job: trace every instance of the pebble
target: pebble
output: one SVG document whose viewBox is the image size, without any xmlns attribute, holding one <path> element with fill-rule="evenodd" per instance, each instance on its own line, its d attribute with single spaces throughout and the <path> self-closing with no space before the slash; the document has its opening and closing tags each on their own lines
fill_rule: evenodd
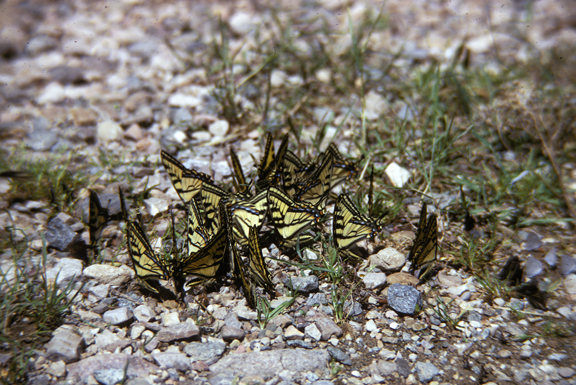
<svg viewBox="0 0 576 385">
<path fill-rule="evenodd" d="M 66 363 L 62 360 L 51 363 L 46 370 L 46 373 L 56 377 L 61 377 L 65 375 L 66 373 Z"/>
<path fill-rule="evenodd" d="M 426 383 L 429 382 L 439 373 L 439 369 L 434 365 L 430 363 L 417 362 L 415 366 L 416 373 L 420 382 Z"/>
<path fill-rule="evenodd" d="M 114 385 L 121 382 L 125 379 L 125 374 L 124 370 L 120 369 L 101 369 L 93 372 L 94 379 L 101 385 Z"/>
<path fill-rule="evenodd" d="M 155 216 L 160 213 L 166 212 L 169 208 L 169 204 L 166 200 L 154 197 L 150 197 L 152 198 L 145 199 L 143 202 L 145 206 L 147 211 L 151 216 Z"/>
<path fill-rule="evenodd" d="M 512 354 L 510 350 L 505 349 L 501 349 L 497 354 L 499 358 L 507 358 L 511 357 Z"/>
<path fill-rule="evenodd" d="M 118 267 L 104 264 L 94 264 L 85 268 L 82 273 L 86 278 L 95 280 L 101 284 L 105 284 L 117 286 L 122 285 L 135 277 L 134 270 L 124 264 Z"/>
<path fill-rule="evenodd" d="M 303 333 L 297 329 L 292 325 L 289 325 L 284 332 L 284 337 L 286 340 L 303 339 L 304 337 L 304 333 Z"/>
<path fill-rule="evenodd" d="M 83 267 L 83 262 L 77 259 L 71 258 L 62 258 L 53 268 L 49 269 L 46 273 L 46 278 L 49 284 L 54 282 L 54 280 L 59 287 L 64 287 L 68 285 L 70 281 L 79 279 L 82 277 Z"/>
<path fill-rule="evenodd" d="M 573 257 L 568 255 L 562 255 L 560 259 L 561 259 L 560 264 L 560 269 L 561 273 L 565 276 L 570 274 L 576 271 L 576 258 Z"/>
<path fill-rule="evenodd" d="M 422 294 L 417 290 L 411 286 L 395 284 L 388 287 L 388 303 L 391 308 L 397 312 L 402 314 L 411 315 L 416 312 L 417 308 L 422 309 Z"/>
<path fill-rule="evenodd" d="M 215 138 L 223 138 L 227 133 L 229 129 L 229 124 L 227 121 L 223 120 L 218 120 L 213 123 L 209 125 L 208 130 Z"/>
<path fill-rule="evenodd" d="M 173 368 L 182 371 L 189 371 L 191 368 L 191 362 L 187 355 L 183 353 L 161 352 L 152 354 L 152 356 L 157 365 L 164 369 L 168 369 Z"/>
<path fill-rule="evenodd" d="M 48 222 L 45 234 L 45 238 L 48 246 L 56 249 L 60 251 L 65 251 L 68 246 L 72 241 L 76 234 L 70 227 L 69 225 L 65 223 L 58 217 L 55 217 Z"/>
<path fill-rule="evenodd" d="M 382 114 L 388 110 L 388 103 L 384 97 L 380 94 L 372 90 L 366 94 L 365 98 L 366 112 L 365 110 L 366 119 L 371 120 L 375 120 L 379 118 Z"/>
<path fill-rule="evenodd" d="M 61 360 L 67 363 L 75 362 L 80 358 L 80 354 L 84 346 L 84 341 L 81 335 L 78 333 L 76 328 L 68 325 L 64 325 L 55 330 L 51 339 L 45 346 L 47 359 L 48 358 L 53 361 L 57 361 Z"/>
<path fill-rule="evenodd" d="M 211 365 L 218 361 L 224 353 L 226 349 L 226 344 L 223 342 L 193 342 L 186 345 L 183 350 L 190 358 L 193 362 L 196 361 L 204 361 L 207 365 Z"/>
<path fill-rule="evenodd" d="M 130 322 L 133 318 L 133 314 L 131 310 L 125 307 L 122 307 L 117 309 L 106 311 L 102 316 L 104 321 L 113 325 L 118 326 L 124 325 Z"/>
<path fill-rule="evenodd" d="M 165 313 L 161 315 L 162 326 L 167 327 L 168 327 L 179 324 L 180 322 L 179 314 L 176 312 L 172 312 L 168 313 Z"/>
<path fill-rule="evenodd" d="M 377 331 L 378 329 L 378 328 L 375 322 L 371 319 L 366 323 L 365 327 L 368 332 Z"/>
<path fill-rule="evenodd" d="M 555 247 L 553 247 L 546 255 L 544 258 L 545 262 L 551 267 L 555 267 L 558 262 L 557 252 L 557 248 Z"/>
<path fill-rule="evenodd" d="M 221 332 L 221 338 L 225 341 L 242 340 L 244 337 L 244 331 L 240 328 L 225 325 L 222 329 Z"/>
<path fill-rule="evenodd" d="M 316 324 L 313 323 L 305 327 L 305 334 L 310 337 L 319 342 L 322 336 L 322 335 Z"/>
<path fill-rule="evenodd" d="M 524 269 L 524 273 L 527 278 L 533 278 L 539 275 L 544 271 L 544 267 L 542 263 L 539 260 L 532 256 L 527 256 L 526 261 Z"/>
<path fill-rule="evenodd" d="M 576 373 L 576 371 L 573 369 L 569 367 L 561 367 L 557 369 L 558 376 L 559 375 L 564 378 L 569 378 L 573 377 Z"/>
<path fill-rule="evenodd" d="M 386 282 L 386 274 L 382 273 L 367 273 L 362 279 L 362 280 L 365 285 L 366 289 L 371 290 L 379 288 L 383 286 Z"/>
<path fill-rule="evenodd" d="M 121 138 L 123 134 L 123 130 L 119 124 L 113 121 L 107 120 L 109 121 L 104 121 L 97 124 L 97 138 L 102 141 L 107 142 L 115 141 Z"/>
<path fill-rule="evenodd" d="M 340 362 L 345 365 L 350 366 L 352 365 L 352 362 L 349 356 L 341 350 L 334 347 L 329 346 L 328 345 L 327 350 L 331 357 L 333 357 L 336 361 Z"/>
<path fill-rule="evenodd" d="M 149 322 L 155 315 L 152 309 L 149 307 L 145 305 L 138 305 L 133 311 L 134 316 L 138 321 L 143 322 Z"/>
<path fill-rule="evenodd" d="M 169 342 L 177 340 L 185 340 L 197 336 L 200 332 L 198 328 L 192 319 L 188 318 L 185 322 L 182 322 L 176 325 L 161 328 L 156 337 L 160 342 Z"/>
<path fill-rule="evenodd" d="M 529 251 L 533 251 L 538 249 L 543 246 L 542 245 L 541 237 L 537 234 L 533 232 L 528 232 L 527 236 L 523 245 L 524 250 Z"/>
<path fill-rule="evenodd" d="M 406 378 L 410 375 L 412 371 L 408 362 L 408 361 L 402 358 L 398 358 L 396 361 L 396 369 L 398 373 L 402 376 Z"/>
<path fill-rule="evenodd" d="M 129 378 L 134 378 L 147 376 L 150 372 L 156 372 L 160 367 L 136 355 L 119 353 L 117 354 L 102 354 L 84 358 L 83 360 L 67 365 L 68 374 L 67 379 L 73 383 L 79 383 L 100 370 L 116 370 L 121 371 L 123 380 L 125 371 Z M 115 384 L 119 382 L 111 382 L 111 384 Z"/>
<path fill-rule="evenodd" d="M 396 162 L 392 162 L 385 168 L 385 173 L 391 182 L 393 186 L 401 188 L 405 185 L 411 176 L 411 172 L 400 166 Z"/>
<path fill-rule="evenodd" d="M 297 290 L 301 293 L 307 293 L 318 290 L 319 284 L 318 277 L 314 275 L 309 275 L 311 276 L 303 277 L 293 276 L 286 280 L 284 283 L 287 287 L 293 290 Z"/>
</svg>

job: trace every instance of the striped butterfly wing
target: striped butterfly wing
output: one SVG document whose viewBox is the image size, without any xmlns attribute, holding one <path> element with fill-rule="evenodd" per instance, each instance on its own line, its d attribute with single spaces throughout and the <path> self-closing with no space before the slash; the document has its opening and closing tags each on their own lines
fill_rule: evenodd
<svg viewBox="0 0 576 385">
<path fill-rule="evenodd" d="M 190 256 L 196 253 L 201 249 L 206 246 L 210 238 L 204 226 L 203 220 L 196 205 L 195 199 L 192 199 L 189 204 L 188 217 L 187 242 L 187 255 Z"/>
<path fill-rule="evenodd" d="M 306 177 L 313 173 L 317 166 L 315 162 L 304 163 L 292 151 L 286 151 L 286 152 L 283 158 L 282 173 L 283 188 L 286 193 L 293 196 L 296 191 L 303 186 L 302 181 L 306 180 Z"/>
<path fill-rule="evenodd" d="M 331 177 L 331 186 L 333 187 L 345 181 L 351 179 L 358 174 L 359 170 L 356 162 L 352 162 L 341 155 L 334 143 L 331 143 L 328 147 L 326 154 L 332 156 L 333 160 L 333 171 Z"/>
<path fill-rule="evenodd" d="M 95 246 L 97 241 L 100 239 L 102 231 L 106 226 L 109 219 L 108 209 L 102 207 L 98 196 L 94 191 L 90 190 L 89 205 L 89 227 L 90 243 L 91 247 Z"/>
<path fill-rule="evenodd" d="M 255 227 L 251 227 L 249 231 L 248 249 L 249 263 L 252 279 L 268 291 L 273 291 L 273 285 L 271 281 L 271 276 L 262 255 L 262 250 L 260 246 L 258 234 L 258 229 Z"/>
<path fill-rule="evenodd" d="M 305 201 L 314 204 L 316 204 L 327 196 L 331 188 L 331 182 L 333 166 L 333 157 L 330 155 L 326 155 L 323 159 L 322 163 L 320 165 L 306 180 L 303 186 L 299 188 L 294 197 L 296 201 Z"/>
<path fill-rule="evenodd" d="M 221 227 L 215 235 L 211 237 L 205 245 L 194 252 L 189 251 L 188 256 L 181 261 L 178 265 L 178 272 L 186 277 L 190 275 L 207 279 L 217 277 L 225 257 L 228 244 L 227 239 L 227 228 Z"/>
<path fill-rule="evenodd" d="M 336 245 L 339 251 L 345 250 L 349 248 L 357 242 L 365 238 L 374 238 L 378 232 L 382 231 L 382 224 L 380 220 L 376 220 L 365 215 L 361 214 L 347 194 L 341 194 L 338 198 L 335 205 L 333 224 L 333 234 Z"/>
<path fill-rule="evenodd" d="M 233 176 L 235 187 L 237 194 L 243 194 L 248 193 L 249 187 L 250 187 L 246 180 L 240 161 L 238 157 L 233 148 L 230 148 L 230 157 L 232 165 L 233 171 Z"/>
<path fill-rule="evenodd" d="M 257 174 L 258 178 L 257 186 L 260 190 L 267 188 L 270 184 L 270 176 L 273 172 L 275 167 L 275 153 L 273 140 L 272 135 L 268 132 L 264 153 L 257 170 Z"/>
<path fill-rule="evenodd" d="M 410 270 L 411 273 L 420 268 L 419 278 L 427 275 L 436 260 L 438 244 L 437 235 L 437 219 L 435 214 L 431 214 L 427 217 L 427 205 L 423 201 L 420 213 L 418 228 L 412 249 L 410 251 L 408 259 L 412 264 Z"/>
<path fill-rule="evenodd" d="M 192 199 L 200 192 L 204 183 L 211 183 L 212 179 L 209 175 L 193 170 L 188 169 L 177 160 L 166 152 L 162 150 L 161 153 L 161 159 L 164 166 L 169 175 L 173 185 L 176 191 L 184 203 L 188 203 Z"/>
<path fill-rule="evenodd" d="M 203 210 L 203 217 L 205 222 L 205 226 L 209 233 L 216 234 L 221 226 L 220 221 L 220 217 L 218 214 L 218 208 L 221 201 L 231 199 L 232 195 L 224 190 L 211 183 L 204 183 L 200 193 L 200 205 Z"/>
<path fill-rule="evenodd" d="M 279 234 L 285 239 L 292 239 L 301 232 L 319 223 L 323 215 L 321 211 L 315 206 L 306 202 L 296 202 L 287 195 L 277 188 L 273 187 L 269 189 L 269 208 L 272 220 Z"/>
</svg>

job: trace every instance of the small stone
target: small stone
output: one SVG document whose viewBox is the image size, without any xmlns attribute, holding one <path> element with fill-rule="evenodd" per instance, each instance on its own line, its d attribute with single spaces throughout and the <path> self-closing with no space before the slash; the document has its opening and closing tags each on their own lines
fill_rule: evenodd
<svg viewBox="0 0 576 385">
<path fill-rule="evenodd" d="M 51 82 L 45 87 L 43 92 L 39 95 L 37 99 L 37 103 L 41 105 L 57 103 L 62 101 L 66 99 L 66 92 L 64 88 L 57 82 Z"/>
<path fill-rule="evenodd" d="M 395 284 L 388 287 L 388 305 L 394 310 L 399 313 L 410 315 L 414 314 L 417 310 L 422 308 L 422 294 L 416 289 L 411 286 Z"/>
<path fill-rule="evenodd" d="M 121 138 L 123 134 L 123 131 L 121 127 L 118 123 L 108 120 L 110 121 L 105 121 L 98 123 L 97 128 L 97 136 L 99 140 L 104 141 L 115 141 Z"/>
<path fill-rule="evenodd" d="M 47 373 L 53 376 L 57 377 L 61 377 L 65 375 L 66 373 L 66 363 L 61 360 L 51 363 L 46 370 Z"/>
<path fill-rule="evenodd" d="M 125 137 L 132 140 L 137 141 L 144 139 L 144 135 L 143 131 L 138 124 L 133 124 L 125 131 L 124 136 Z"/>
<path fill-rule="evenodd" d="M 49 73 L 52 79 L 62 84 L 71 84 L 81 82 L 84 80 L 84 70 L 78 67 L 64 66 L 58 66 L 49 70 Z"/>
<path fill-rule="evenodd" d="M 325 293 L 316 293 L 314 294 L 310 294 L 306 302 L 306 306 L 308 306 L 312 307 L 316 305 L 323 305 L 327 304 L 327 300 L 326 295 Z"/>
<path fill-rule="evenodd" d="M 162 326 L 167 327 L 179 324 L 180 323 L 179 314 L 176 312 L 172 312 L 170 313 L 166 313 L 162 314 L 161 318 L 162 322 Z"/>
<path fill-rule="evenodd" d="M 229 21 L 229 25 L 233 32 L 239 35 L 245 35 L 252 31 L 259 23 L 259 19 L 258 17 L 246 12 L 236 12 L 230 17 Z"/>
<path fill-rule="evenodd" d="M 125 375 L 124 370 L 120 369 L 102 369 L 93 371 L 93 375 L 97 382 L 102 385 L 114 385 L 120 383 L 125 379 Z"/>
<path fill-rule="evenodd" d="M 378 370 L 380 375 L 383 376 L 388 376 L 393 374 L 398 371 L 397 370 L 397 364 L 392 362 L 390 362 L 383 360 L 378 360 L 377 365 Z"/>
<path fill-rule="evenodd" d="M 162 352 L 160 353 L 156 353 L 152 355 L 154 360 L 161 368 L 166 369 L 175 369 L 183 371 L 189 371 L 191 368 L 191 362 L 189 358 L 183 353 Z"/>
<path fill-rule="evenodd" d="M 365 101 L 366 109 L 365 113 L 368 120 L 374 120 L 378 119 L 381 115 L 389 109 L 388 104 L 386 100 L 383 96 L 376 92 L 372 90 L 366 94 Z"/>
<path fill-rule="evenodd" d="M 227 121 L 223 120 L 219 120 L 209 125 L 208 130 L 215 138 L 222 138 L 225 136 L 229 129 L 229 124 Z"/>
<path fill-rule="evenodd" d="M 130 309 L 125 307 L 121 307 L 121 308 L 110 310 L 104 313 L 102 317 L 104 321 L 113 325 L 117 326 L 124 325 L 130 322 L 133 318 L 133 314 Z"/>
<path fill-rule="evenodd" d="M 438 368 L 434 365 L 430 363 L 417 362 L 415 366 L 416 372 L 419 380 L 425 383 L 430 382 L 439 372 Z"/>
<path fill-rule="evenodd" d="M 368 332 L 371 332 L 376 331 L 379 329 L 374 321 L 375 320 L 370 319 L 366 324 L 365 327 Z"/>
<path fill-rule="evenodd" d="M 320 332 L 322 341 L 327 341 L 333 334 L 337 337 L 341 337 L 343 333 L 342 329 L 336 325 L 336 324 L 332 319 L 328 318 L 319 318 L 315 320 L 315 324 Z"/>
<path fill-rule="evenodd" d="M 369 257 L 369 266 L 375 266 L 383 270 L 392 271 L 398 270 L 406 263 L 406 259 L 405 255 L 401 253 L 396 249 L 391 247 L 386 248 L 381 250 L 374 254 Z"/>
<path fill-rule="evenodd" d="M 188 108 L 192 108 L 200 106 L 203 102 L 201 97 L 194 96 L 180 93 L 176 93 L 171 95 L 168 99 L 168 105 L 175 107 Z"/>
<path fill-rule="evenodd" d="M 567 293 L 573 297 L 573 299 L 576 299 L 576 274 L 571 274 L 565 278 L 564 281 L 564 286 Z"/>
<path fill-rule="evenodd" d="M 529 232 L 524 243 L 523 244 L 523 249 L 527 251 L 533 251 L 538 249 L 542 247 L 542 243 L 541 239 L 539 235 L 533 232 Z"/>
<path fill-rule="evenodd" d="M 382 348 L 379 352 L 379 356 L 385 360 L 392 360 L 396 358 L 396 354 L 395 352 L 388 349 Z"/>
<path fill-rule="evenodd" d="M 45 34 L 41 34 L 33 37 L 27 42 L 26 46 L 26 50 L 31 56 L 35 56 L 39 54 L 53 49 L 58 46 L 58 40 L 52 37 Z"/>
<path fill-rule="evenodd" d="M 77 259 L 71 258 L 62 258 L 53 268 L 49 269 L 46 273 L 46 278 L 49 283 L 56 281 L 56 282 L 59 287 L 63 287 L 68 285 L 70 281 L 77 280 L 82 277 L 83 262 Z"/>
<path fill-rule="evenodd" d="M 555 247 L 553 247 L 546 255 L 544 258 L 544 259 L 549 266 L 551 267 L 555 267 L 558 262 L 557 252 L 557 248 Z"/>
<path fill-rule="evenodd" d="M 396 163 L 392 161 L 385 170 L 386 174 L 390 180 L 393 186 L 401 188 L 409 179 L 411 175 L 411 172 L 403 168 Z"/>
<path fill-rule="evenodd" d="M 48 222 L 45 237 L 48 246 L 56 249 L 60 251 L 65 251 L 74 238 L 76 234 L 71 228 L 58 217 L 55 217 Z"/>
<path fill-rule="evenodd" d="M 507 358 L 511 357 L 512 354 L 511 351 L 510 351 L 506 349 L 501 349 L 497 354 L 499 358 Z"/>
<path fill-rule="evenodd" d="M 542 263 L 539 260 L 532 256 L 528 256 L 526 260 L 526 263 L 524 269 L 524 273 L 527 278 L 533 278 L 539 275 L 544 271 L 544 267 Z"/>
<path fill-rule="evenodd" d="M 341 350 L 334 347 L 329 346 L 328 345 L 327 350 L 331 357 L 333 357 L 336 361 L 340 362 L 345 365 L 350 366 L 352 365 L 352 362 L 349 356 Z"/>
<path fill-rule="evenodd" d="M 135 308 L 133 312 L 136 319 L 141 322 L 146 322 L 151 321 L 149 320 L 155 316 L 155 315 L 152 309 L 149 307 L 145 305 L 140 305 Z"/>
<path fill-rule="evenodd" d="M 570 274 L 576 271 L 576 258 L 573 257 L 568 255 L 562 255 L 561 258 L 560 265 L 560 269 L 561 273 L 565 276 Z"/>
<path fill-rule="evenodd" d="M 289 325 L 284 332 L 284 337 L 286 340 L 303 339 L 304 335 L 305 334 L 301 332 L 292 325 Z"/>
<path fill-rule="evenodd" d="M 574 376 L 576 372 L 575 371 L 575 370 L 569 367 L 561 367 L 557 369 L 558 376 L 559 375 L 564 378 L 569 378 Z"/>
<path fill-rule="evenodd" d="M 52 130 L 48 129 L 36 129 L 28 134 L 29 139 L 27 144 L 30 149 L 37 151 L 47 151 L 51 149 L 55 144 L 58 140 L 58 136 L 56 132 Z"/>
<path fill-rule="evenodd" d="M 134 278 L 134 270 L 124 264 L 118 267 L 109 265 L 99 264 L 94 264 L 85 268 L 83 271 L 84 278 L 93 279 L 102 284 L 106 284 L 118 286 L 123 284 Z"/>
<path fill-rule="evenodd" d="M 439 272 L 438 276 L 438 280 L 441 286 L 444 287 L 448 288 L 450 287 L 459 286 L 463 284 L 463 279 L 457 276 L 448 275 L 442 272 Z"/>
<path fill-rule="evenodd" d="M 228 341 L 229 342 L 234 340 L 238 340 L 241 341 L 244 337 L 244 331 L 240 328 L 229 326 L 224 326 L 221 331 L 221 337 L 224 341 Z"/>
<path fill-rule="evenodd" d="M 322 336 L 320 332 L 320 331 L 316 325 L 317 324 L 311 324 L 305 327 L 305 334 L 317 341 L 321 341 L 320 340 Z"/>
<path fill-rule="evenodd" d="M 142 334 L 146 329 L 147 328 L 143 325 L 141 324 L 137 324 L 133 326 L 132 327 L 130 331 L 130 337 L 134 340 L 139 339 Z"/>
<path fill-rule="evenodd" d="M 327 69 L 321 69 L 317 71 L 315 75 L 317 80 L 321 82 L 321 83 L 328 84 L 330 83 L 332 77 L 331 75 L 331 71 Z"/>
<path fill-rule="evenodd" d="M 387 276 L 387 283 L 390 285 L 396 284 L 411 285 L 416 285 L 419 283 L 419 279 L 414 276 L 413 275 L 401 272 L 397 272 L 399 273 L 394 273 Z"/>
<path fill-rule="evenodd" d="M 197 342 L 193 342 L 186 345 L 183 350 L 190 358 L 192 362 L 199 361 L 204 361 L 207 365 L 211 365 L 218 361 L 224 353 L 226 349 L 226 344 L 223 342 L 207 342 L 203 343 Z"/>
<path fill-rule="evenodd" d="M 293 276 L 288 279 L 283 283 L 292 290 L 297 290 L 301 293 L 307 293 L 318 290 L 319 284 L 318 277 L 314 275 L 311 275 L 307 277 L 297 277 Z"/>
<path fill-rule="evenodd" d="M 366 287 L 366 289 L 371 290 L 382 287 L 386 282 L 386 274 L 382 273 L 367 273 L 362 279 L 362 280 Z"/>
<path fill-rule="evenodd" d="M 411 374 L 411 370 L 410 365 L 406 360 L 402 358 L 398 358 L 396 361 L 396 368 L 399 374 L 402 376 L 406 378 Z"/>
<path fill-rule="evenodd" d="M 168 202 L 163 199 L 158 198 L 154 197 L 150 197 L 152 198 L 145 199 L 144 202 L 146 209 L 151 216 L 155 216 L 160 213 L 162 213 L 168 211 L 169 207 L 169 202 Z"/>
<path fill-rule="evenodd" d="M 91 294 L 99 300 L 106 298 L 108 296 L 110 285 L 108 284 L 100 284 L 102 285 L 97 285 L 90 288 L 88 291 Z"/>
<path fill-rule="evenodd" d="M 186 322 L 182 322 L 176 325 L 171 326 L 167 327 L 163 327 L 158 333 L 156 337 L 160 342 L 169 342 L 177 340 L 183 340 L 192 338 L 198 335 L 200 331 L 196 325 L 191 319 L 187 319 Z"/>
<path fill-rule="evenodd" d="M 119 348 L 123 349 L 132 343 L 131 341 L 116 334 L 105 328 L 101 333 L 95 336 L 95 343 L 98 348 L 111 352 L 112 352 Z"/>
<path fill-rule="evenodd" d="M 54 361 L 62 360 L 67 363 L 77 361 L 84 346 L 84 339 L 77 333 L 76 328 L 66 325 L 59 328 L 54 331 L 52 338 L 46 345 L 46 353 L 48 358 Z"/>
</svg>

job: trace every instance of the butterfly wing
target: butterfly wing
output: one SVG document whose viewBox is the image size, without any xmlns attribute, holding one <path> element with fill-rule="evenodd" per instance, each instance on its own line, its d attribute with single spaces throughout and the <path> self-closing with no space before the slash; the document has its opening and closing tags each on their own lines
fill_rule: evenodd
<svg viewBox="0 0 576 385">
<path fill-rule="evenodd" d="M 189 170 L 173 157 L 163 150 L 161 152 L 161 159 L 164 166 L 169 175 L 173 185 L 176 191 L 184 203 L 188 203 L 192 199 L 201 191 L 203 183 L 211 183 L 211 178 L 209 175 L 193 170 Z"/>
<path fill-rule="evenodd" d="M 106 227 L 109 217 L 108 213 L 108 209 L 103 208 L 97 195 L 94 191 L 90 190 L 89 205 L 89 223 L 90 245 L 93 247 L 101 236 L 102 231 Z"/>
<path fill-rule="evenodd" d="M 378 232 L 382 230 L 382 222 L 369 217 L 365 215 L 361 214 L 348 195 L 342 193 L 338 198 L 335 206 L 333 224 L 333 232 L 336 245 L 339 251 L 343 251 L 349 248 L 357 242 L 365 238 L 374 238 Z"/>
<path fill-rule="evenodd" d="M 307 202 L 296 202 L 287 195 L 277 188 L 272 187 L 269 190 L 268 202 L 269 200 L 269 208 L 272 220 L 279 234 L 285 239 L 290 239 L 312 226 L 318 224 L 322 216 L 322 214 L 318 208 Z"/>
<path fill-rule="evenodd" d="M 251 226 L 249 233 L 248 249 L 249 263 L 252 279 L 262 287 L 269 291 L 273 291 L 273 286 L 271 280 L 271 276 L 263 257 L 259 241 L 258 232 L 257 228 Z"/>
<path fill-rule="evenodd" d="M 408 259 L 412 264 L 409 272 L 413 272 L 417 269 L 420 269 L 419 277 L 425 276 L 432 267 L 436 259 L 438 243 L 437 238 L 437 219 L 435 214 L 427 215 L 427 206 L 425 202 L 423 202 L 420 214 L 419 225 L 413 246 L 409 254 Z"/>
</svg>

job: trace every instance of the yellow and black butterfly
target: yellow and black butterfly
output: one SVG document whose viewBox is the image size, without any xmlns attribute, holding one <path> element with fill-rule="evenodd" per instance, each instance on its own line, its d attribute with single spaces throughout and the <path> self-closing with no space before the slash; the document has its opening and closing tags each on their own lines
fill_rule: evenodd
<svg viewBox="0 0 576 385">
<path fill-rule="evenodd" d="M 233 171 L 233 177 L 236 193 L 239 195 L 246 195 L 249 193 L 250 185 L 246 181 L 240 161 L 238 157 L 233 148 L 230 148 L 230 157 L 232 165 Z"/>
<path fill-rule="evenodd" d="M 418 278 L 426 276 L 433 266 L 436 259 L 438 243 L 437 238 L 437 221 L 435 213 L 427 217 L 427 205 L 423 200 L 419 219 L 418 228 L 413 246 L 409 254 L 408 259 L 412 264 L 410 270 L 411 273 L 418 269 L 420 270 Z"/>
<path fill-rule="evenodd" d="M 333 162 L 334 158 L 331 154 L 324 157 L 319 167 L 308 177 L 302 182 L 294 195 L 294 199 L 298 201 L 304 201 L 315 204 L 327 197 L 332 185 Z"/>
<path fill-rule="evenodd" d="M 338 150 L 334 143 L 330 143 L 325 153 L 325 156 L 332 156 L 332 165 L 333 169 L 331 177 L 331 187 L 334 187 L 339 184 L 346 180 L 352 179 L 359 171 L 357 164 L 359 162 L 353 162 L 349 160 L 344 158 Z"/>
<path fill-rule="evenodd" d="M 155 253 L 147 239 L 145 233 L 142 229 L 139 224 L 131 221 L 127 212 L 122 191 L 119 188 L 119 192 L 122 214 L 126 223 L 126 232 L 128 251 L 132 261 L 134 270 L 137 276 L 146 288 L 153 292 L 158 293 L 157 289 L 151 285 L 148 281 L 161 279 L 168 280 L 173 277 L 173 273 L 172 266 L 164 261 Z"/>
<path fill-rule="evenodd" d="M 313 226 L 318 224 L 323 215 L 322 211 L 318 207 L 306 202 L 297 202 L 279 189 L 272 186 L 268 192 L 268 196 L 270 215 L 277 231 L 283 239 L 293 239 L 301 232 Z"/>
<path fill-rule="evenodd" d="M 205 225 L 206 228 L 210 234 L 215 234 L 221 226 L 220 223 L 221 219 L 218 214 L 218 208 L 221 201 L 232 199 L 232 194 L 224 190 L 212 183 L 207 183 L 207 182 L 202 185 L 199 198 L 199 206 L 201 207 Z"/>
<path fill-rule="evenodd" d="M 106 226 L 109 219 L 108 208 L 103 208 L 97 195 L 94 191 L 90 190 L 89 205 L 89 224 L 90 246 L 92 248 L 96 247 L 96 242 L 100 239 L 102 231 Z"/>
<path fill-rule="evenodd" d="M 288 135 L 285 135 L 278 150 L 278 154 L 275 154 L 272 136 L 269 132 L 267 138 L 263 158 L 261 160 L 257 170 L 258 179 L 257 186 L 259 190 L 264 190 L 270 186 L 275 186 L 279 183 L 281 175 L 281 166 L 287 150 L 288 142 Z"/>
<path fill-rule="evenodd" d="M 258 235 L 258 229 L 255 227 L 251 227 L 249 231 L 248 248 L 248 252 L 249 264 L 251 272 L 252 280 L 256 282 L 267 291 L 273 291 L 273 287 L 270 273 L 263 258 Z"/>
<path fill-rule="evenodd" d="M 365 238 L 372 239 L 383 229 L 383 223 L 381 219 L 374 219 L 361 213 L 347 194 L 341 194 L 336 201 L 333 222 L 333 235 L 336 246 L 338 250 L 346 255 L 351 255 L 348 249 L 357 242 Z"/>
<path fill-rule="evenodd" d="M 209 175 L 193 170 L 188 169 L 177 160 L 166 152 L 162 150 L 161 155 L 162 162 L 171 179 L 173 185 L 176 191 L 184 203 L 188 203 L 192 199 L 200 192 L 204 183 L 211 183 L 212 179 Z"/>
</svg>

